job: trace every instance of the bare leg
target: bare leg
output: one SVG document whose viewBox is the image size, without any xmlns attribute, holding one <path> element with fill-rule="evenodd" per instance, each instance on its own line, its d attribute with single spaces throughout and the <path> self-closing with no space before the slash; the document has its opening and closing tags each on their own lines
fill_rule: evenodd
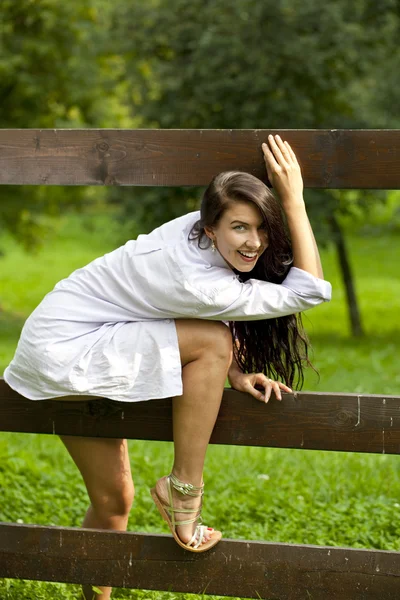
<svg viewBox="0 0 400 600">
<path fill-rule="evenodd" d="M 126 531 L 129 514 L 133 502 L 134 492 L 126 439 L 104 439 L 73 436 L 59 436 L 66 447 L 81 473 L 85 483 L 91 503 L 84 519 L 82 526 L 88 528 L 95 528 L 122 531 Z M 102 595 L 92 592 L 92 585 L 83 585 L 82 589 L 85 600 L 109 600 L 112 588 L 103 586 L 95 586 L 102 590 Z"/>
<path fill-rule="evenodd" d="M 183 395 L 173 398 L 174 462 L 172 471 L 180 481 L 198 486 L 202 485 L 202 476 L 205 457 L 209 441 L 219 410 L 228 370 L 232 360 L 232 339 L 229 329 L 220 322 L 176 320 L 183 370 Z M 186 497 L 173 489 L 174 507 L 197 508 L 200 504 L 200 498 Z M 182 541 L 187 543 L 192 537 L 195 525 L 191 524 L 177 527 L 177 532 Z M 161 478 L 156 485 L 158 495 L 168 504 L 168 499 L 165 478 Z M 183 520 L 194 517 L 196 513 L 190 514 L 177 513 L 175 518 Z"/>
</svg>

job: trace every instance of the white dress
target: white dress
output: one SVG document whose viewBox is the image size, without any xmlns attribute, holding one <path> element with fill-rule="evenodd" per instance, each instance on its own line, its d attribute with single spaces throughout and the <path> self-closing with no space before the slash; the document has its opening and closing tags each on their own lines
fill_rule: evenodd
<svg viewBox="0 0 400 600">
<path fill-rule="evenodd" d="M 243 284 L 218 251 L 199 248 L 197 241 L 188 241 L 188 235 L 193 225 L 200 217 L 200 212 L 196 211 L 166 223 L 147 235 L 143 235 L 74 272 L 55 286 L 29 317 L 24 325 L 14 358 L 3 374 L 7 383 L 20 394 L 32 400 L 38 400 L 73 395 L 105 396 L 113 400 L 131 402 L 176 396 L 183 394 L 181 366 L 175 319 L 190 318 L 223 321 L 242 321 L 266 319 L 301 312 L 331 299 L 331 284 L 297 268 L 292 267 L 282 285 L 252 279 Z"/>
</svg>

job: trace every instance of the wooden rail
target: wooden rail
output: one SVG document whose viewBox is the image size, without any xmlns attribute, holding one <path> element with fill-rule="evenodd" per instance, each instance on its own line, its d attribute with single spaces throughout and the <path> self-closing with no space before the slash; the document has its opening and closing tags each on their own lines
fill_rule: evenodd
<svg viewBox="0 0 400 600">
<path fill-rule="evenodd" d="M 275 600 L 399 600 L 400 553 L 383 551 L 248 541 L 222 540 L 215 548 L 203 554 L 195 555 L 182 549 L 168 536 L 74 528 L 46 527 L 35 525 L 0 524 L 0 577 L 5 577 L 73 583 L 88 583 L 131 588 L 224 595 Z"/>
<path fill-rule="evenodd" d="M 379 453 L 396 454 L 400 452 L 400 396 L 392 396 L 299 392 L 292 394 L 282 393 L 282 403 L 272 397 L 267 405 L 246 394 L 226 388 L 221 407 L 210 443 L 219 444 Z M 58 400 L 35 401 L 27 400 L 9 388 L 4 381 L 0 379 L 0 430 L 5 431 L 97 437 L 121 437 L 133 439 L 172 441 L 171 399 L 165 399 L 146 402 L 131 403 L 77 396 Z"/>
<path fill-rule="evenodd" d="M 160 130 L 124 130 L 102 129 L 74 130 L 2 129 L 0 133 L 0 184 L 59 185 L 205 186 L 217 172 L 236 169 L 246 171 L 267 182 L 261 145 L 269 133 L 278 133 L 293 145 L 302 168 L 305 187 L 320 188 L 355 188 L 400 189 L 400 130 Z"/>
</svg>

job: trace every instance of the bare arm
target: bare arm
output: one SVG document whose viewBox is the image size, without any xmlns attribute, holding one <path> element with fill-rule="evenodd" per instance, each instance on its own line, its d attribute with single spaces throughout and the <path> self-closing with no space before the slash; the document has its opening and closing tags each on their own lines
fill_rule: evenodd
<svg viewBox="0 0 400 600">
<path fill-rule="evenodd" d="M 303 196 L 303 183 L 300 167 L 294 152 L 288 143 L 281 140 L 280 136 L 269 135 L 268 139 L 269 147 L 266 143 L 262 145 L 269 180 L 273 185 L 281 200 L 286 215 L 291 236 L 294 260 L 294 266 L 308 272 L 314 276 L 323 279 L 323 272 L 318 249 L 312 229 L 307 214 Z"/>
<path fill-rule="evenodd" d="M 312 229 L 305 208 L 298 208 L 285 210 L 286 215 L 291 236 L 294 261 L 293 266 L 308 272 L 322 280 L 324 277 L 318 249 Z"/>
<path fill-rule="evenodd" d="M 228 378 L 231 386 L 233 387 L 233 383 L 232 383 L 237 375 L 241 375 L 244 373 L 243 372 L 236 360 L 234 349 L 233 352 L 233 356 L 231 365 L 228 372 Z M 235 339 L 234 343 L 238 349 L 239 347 L 239 341 Z"/>
</svg>

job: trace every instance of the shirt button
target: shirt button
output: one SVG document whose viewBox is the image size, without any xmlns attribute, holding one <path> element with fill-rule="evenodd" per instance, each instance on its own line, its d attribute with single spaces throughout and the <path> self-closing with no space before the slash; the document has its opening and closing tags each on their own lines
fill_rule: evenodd
<svg viewBox="0 0 400 600">
<path fill-rule="evenodd" d="M 171 323 L 171 319 L 166 319 L 165 322 L 167 323 Z"/>
</svg>

